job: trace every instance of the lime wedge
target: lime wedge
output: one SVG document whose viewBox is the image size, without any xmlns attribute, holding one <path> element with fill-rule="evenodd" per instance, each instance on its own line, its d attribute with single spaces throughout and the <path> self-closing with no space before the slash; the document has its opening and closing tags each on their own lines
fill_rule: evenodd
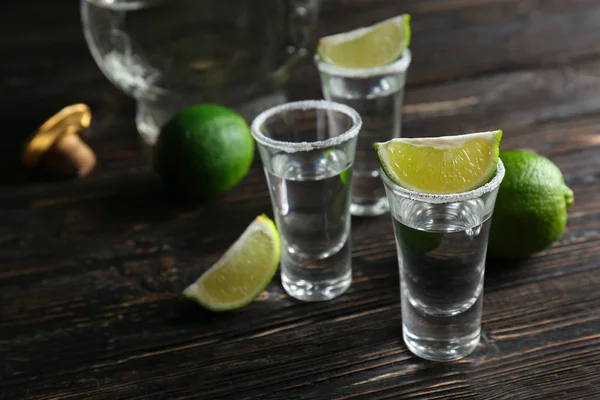
<svg viewBox="0 0 600 400">
<path fill-rule="evenodd" d="M 324 37 L 320 39 L 317 48 L 317 53 L 322 61 L 341 68 L 354 69 L 368 69 L 387 65 L 399 59 L 410 44 L 411 35 L 410 24 L 410 15 L 405 14 L 382 21 L 372 26 L 360 28 L 347 32 Z"/>
<path fill-rule="evenodd" d="M 457 193 L 472 190 L 488 182 L 495 172 L 499 154 L 499 146 L 503 131 L 494 131 L 443 137 L 406 139 L 398 138 L 382 143 L 376 143 L 375 145 L 382 168 L 390 179 L 398 185 L 413 191 L 441 194 L 448 193 Z"/>
<path fill-rule="evenodd" d="M 240 308 L 252 302 L 264 289 L 272 279 L 277 269 L 280 257 L 280 243 L 279 236 L 273 221 L 264 215 L 260 215 L 251 223 L 236 241 L 213 266 L 200 276 L 198 280 L 187 287 L 182 293 L 185 297 L 212 311 L 226 311 Z"/>
</svg>

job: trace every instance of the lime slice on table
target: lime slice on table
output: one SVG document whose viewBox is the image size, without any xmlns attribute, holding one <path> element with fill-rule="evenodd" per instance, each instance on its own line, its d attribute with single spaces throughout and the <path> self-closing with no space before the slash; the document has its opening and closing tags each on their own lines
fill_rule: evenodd
<svg viewBox="0 0 600 400">
<path fill-rule="evenodd" d="M 260 215 L 251 223 L 236 241 L 212 267 L 200 276 L 198 280 L 187 287 L 182 293 L 185 297 L 212 311 L 225 311 L 240 308 L 252 302 L 264 289 L 272 279 L 277 269 L 280 257 L 280 243 L 279 236 L 273 221 L 264 215 Z"/>
<path fill-rule="evenodd" d="M 317 53 L 322 61 L 341 68 L 354 69 L 365 69 L 388 65 L 401 57 L 404 52 L 409 46 L 411 37 L 410 20 L 410 15 L 404 14 L 383 21 L 368 27 L 363 27 L 347 32 L 324 37 L 320 39 L 317 48 Z"/>
<path fill-rule="evenodd" d="M 495 172 L 499 156 L 499 146 L 503 131 L 495 131 L 442 137 L 426 138 L 398 138 L 382 143 L 376 143 L 375 145 L 382 168 L 390 179 L 398 185 L 413 191 L 441 194 L 448 193 L 457 193 L 472 190 L 488 182 Z"/>
</svg>

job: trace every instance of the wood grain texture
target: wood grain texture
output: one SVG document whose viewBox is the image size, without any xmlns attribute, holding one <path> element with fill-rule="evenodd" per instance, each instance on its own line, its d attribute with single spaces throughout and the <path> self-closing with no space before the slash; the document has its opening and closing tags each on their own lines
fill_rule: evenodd
<svg viewBox="0 0 600 400">
<path fill-rule="evenodd" d="M 93 399 L 454 399 L 475 400 L 592 399 L 600 397 L 600 71 L 600 4 L 593 0 L 325 0 L 318 34 L 337 32 L 404 12 L 413 14 L 414 37 L 403 127 L 405 136 L 424 136 L 497 128 L 504 129 L 503 149 L 529 148 L 553 159 L 576 194 L 565 235 L 550 248 L 522 262 L 489 261 L 486 272 L 482 343 L 473 355 L 454 363 L 431 363 L 412 356 L 402 342 L 396 250 L 389 216 L 353 220 L 352 234 L 354 279 L 348 294 L 327 303 L 302 304 L 292 300 L 281 288 L 278 275 L 256 302 L 237 312 L 213 315 L 182 299 L 179 292 L 214 262 L 258 213 L 272 214 L 267 189 L 259 160 L 240 184 L 226 194 L 197 205 L 179 204 L 168 197 L 151 169 L 149 152 L 138 142 L 133 121 L 134 104 L 102 77 L 84 44 L 75 1 L 13 3 L 0 16 L 3 61 L 0 65 L 0 116 L 7 130 L 0 152 L 0 384 L 0 400 Z M 35 125 L 62 106 L 79 101 L 90 104 L 95 118 L 86 137 L 98 154 L 98 167 L 82 182 L 37 180 L 16 167 L 16 151 Z M 304 61 L 288 86 L 290 98 L 320 97 L 317 77 L 310 60 Z"/>
</svg>

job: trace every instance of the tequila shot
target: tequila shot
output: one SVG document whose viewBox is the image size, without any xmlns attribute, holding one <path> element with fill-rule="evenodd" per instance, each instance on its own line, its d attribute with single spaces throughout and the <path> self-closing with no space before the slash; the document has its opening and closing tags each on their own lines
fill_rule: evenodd
<svg viewBox="0 0 600 400">
<path fill-rule="evenodd" d="M 379 174 L 379 161 L 373 147 L 375 142 L 383 142 L 401 136 L 401 130 L 404 89 L 407 70 L 411 62 L 411 51 L 406 49 L 401 58 L 389 65 L 367 69 L 352 69 L 340 68 L 322 61 L 316 56 L 315 61 L 319 70 L 322 91 L 325 99 L 347 105 L 353 108 L 361 115 L 363 126 L 357 141 L 355 161 L 352 173 L 351 214 L 359 216 L 370 216 L 379 215 L 389 211 L 389 204 Z"/>
<path fill-rule="evenodd" d="M 350 232 L 351 219 L 349 214 L 351 183 L 350 175 L 354 159 L 357 137 L 362 125 L 360 115 L 349 106 L 321 100 L 287 103 L 264 111 L 252 122 L 252 134 L 257 142 L 270 193 L 276 223 L 281 239 L 281 262 L 280 266 L 282 285 L 292 297 L 305 301 L 320 301 L 332 299 L 346 291 L 352 280 Z"/>
<path fill-rule="evenodd" d="M 411 191 L 394 184 L 382 170 L 381 175 L 389 200 L 398 254 L 404 342 L 412 353 L 422 358 L 435 361 L 450 361 L 465 357 L 475 349 L 480 339 L 480 332 L 486 252 L 493 211 L 499 187 L 506 170 L 499 159 L 494 177 L 485 185 L 475 190 L 453 194 L 430 194 Z"/>
</svg>

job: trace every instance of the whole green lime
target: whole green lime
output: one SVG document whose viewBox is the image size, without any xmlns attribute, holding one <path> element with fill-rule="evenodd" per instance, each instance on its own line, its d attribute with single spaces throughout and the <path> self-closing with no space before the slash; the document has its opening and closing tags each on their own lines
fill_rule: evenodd
<svg viewBox="0 0 600 400">
<path fill-rule="evenodd" d="M 524 151 L 503 151 L 500 155 L 506 170 L 505 176 L 500 186 L 494 212 L 489 241 L 488 254 L 495 258 L 514 259 L 523 258 L 545 249 L 562 236 L 567 222 L 567 213 L 574 200 L 573 191 L 566 185 L 560 169 L 550 160 L 540 155 Z"/>
<path fill-rule="evenodd" d="M 154 150 L 154 169 L 161 177 L 166 187 L 179 194 L 198 199 L 206 198 L 224 192 L 238 183 L 247 173 L 253 160 L 254 150 L 254 142 L 248 125 L 244 118 L 230 109 L 216 105 L 201 104 L 187 108 L 179 112 L 163 126 Z"/>
</svg>

